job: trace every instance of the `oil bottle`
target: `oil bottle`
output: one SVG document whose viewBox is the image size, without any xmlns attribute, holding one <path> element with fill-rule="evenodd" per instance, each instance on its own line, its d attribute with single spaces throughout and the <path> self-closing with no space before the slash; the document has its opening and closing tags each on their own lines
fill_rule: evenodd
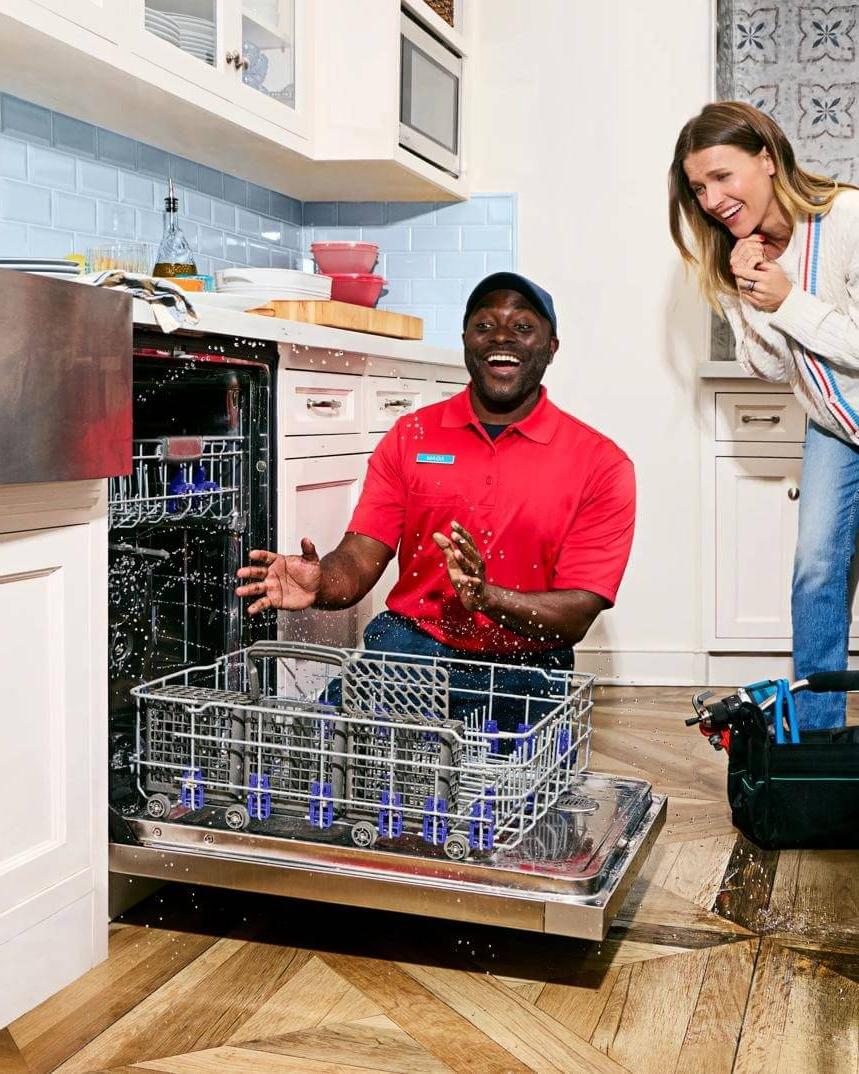
<svg viewBox="0 0 859 1074">
<path fill-rule="evenodd" d="M 178 198 L 171 178 L 168 184 L 168 194 L 164 202 L 164 221 L 163 234 L 158 249 L 152 275 L 156 277 L 171 277 L 196 274 L 196 267 L 190 246 L 179 225 L 178 218 Z"/>
</svg>

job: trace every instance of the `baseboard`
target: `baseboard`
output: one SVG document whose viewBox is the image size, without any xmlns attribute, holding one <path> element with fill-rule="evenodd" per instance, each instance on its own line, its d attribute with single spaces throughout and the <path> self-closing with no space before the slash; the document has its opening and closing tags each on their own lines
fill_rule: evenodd
<svg viewBox="0 0 859 1074">
<path fill-rule="evenodd" d="M 600 683 L 625 685 L 700 685 L 706 683 L 707 653 L 676 650 L 612 650 L 577 647 L 576 652 L 576 670 L 594 674 Z"/>
<path fill-rule="evenodd" d="M 576 648 L 576 670 L 595 675 L 598 682 L 605 684 L 653 686 L 700 686 L 709 685 L 733 687 L 764 679 L 792 677 L 792 657 L 785 653 L 714 653 L 687 651 L 613 650 Z M 849 660 L 849 668 L 859 670 L 859 654 L 852 654 Z"/>
</svg>

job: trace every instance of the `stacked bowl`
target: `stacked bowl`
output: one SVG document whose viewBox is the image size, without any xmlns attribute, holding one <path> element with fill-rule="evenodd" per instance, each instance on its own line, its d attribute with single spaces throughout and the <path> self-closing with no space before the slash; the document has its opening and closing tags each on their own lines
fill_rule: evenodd
<svg viewBox="0 0 859 1074">
<path fill-rule="evenodd" d="M 371 271 L 378 257 L 378 245 L 374 243 L 354 241 L 320 241 L 311 244 L 311 250 L 321 273 L 332 280 L 330 299 L 374 308 L 386 281 L 381 276 L 373 275 Z"/>
</svg>

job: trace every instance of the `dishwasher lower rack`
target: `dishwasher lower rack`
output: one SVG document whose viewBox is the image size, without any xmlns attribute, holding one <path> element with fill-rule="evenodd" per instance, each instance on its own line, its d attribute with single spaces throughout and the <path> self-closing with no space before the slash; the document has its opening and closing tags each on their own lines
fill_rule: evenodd
<svg viewBox="0 0 859 1074">
<path fill-rule="evenodd" d="M 261 641 L 206 667 L 192 668 L 134 688 L 137 716 L 134 764 L 149 818 L 163 821 L 177 808 L 194 811 L 217 806 L 231 830 L 276 831 L 278 817 L 298 817 L 321 834 L 335 825 L 347 824 L 353 844 L 369 849 L 377 840 L 416 837 L 425 847 L 441 847 L 452 860 L 518 846 L 588 766 L 592 676 L 570 672 Z"/>
</svg>

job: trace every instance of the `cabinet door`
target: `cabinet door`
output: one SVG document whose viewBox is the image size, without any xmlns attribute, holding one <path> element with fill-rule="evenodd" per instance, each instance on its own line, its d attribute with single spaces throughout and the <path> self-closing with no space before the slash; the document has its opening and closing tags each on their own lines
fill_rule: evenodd
<svg viewBox="0 0 859 1074">
<path fill-rule="evenodd" d="M 308 82 L 305 68 L 306 50 L 298 44 L 307 40 L 305 24 L 306 13 L 304 0 L 232 0 L 225 8 L 227 38 L 240 53 L 237 68 L 242 74 L 235 84 L 235 100 L 248 110 L 298 134 L 307 135 L 307 92 Z"/>
<path fill-rule="evenodd" d="M 48 9 L 74 25 L 83 27 L 110 41 L 116 41 L 119 22 L 119 6 L 116 0 L 53 0 L 36 0 L 39 6 Z"/>
<path fill-rule="evenodd" d="M 299 553 L 301 538 L 307 536 L 313 541 L 320 557 L 334 549 L 342 538 L 358 499 L 366 470 L 368 453 L 320 458 L 290 459 L 285 462 L 281 492 L 280 552 Z M 280 636 L 293 640 L 354 648 L 360 641 L 360 631 L 368 619 L 372 600 L 369 595 L 358 606 L 340 611 L 308 611 L 281 615 Z"/>
<path fill-rule="evenodd" d="M 226 28 L 229 24 L 228 0 L 127 0 L 130 6 L 125 43 L 131 52 L 148 60 L 163 72 L 161 80 L 165 89 L 181 94 L 181 81 L 190 82 L 227 99 L 234 92 L 236 81 L 235 68 L 225 59 L 234 46 L 227 40 Z"/>
<path fill-rule="evenodd" d="M 796 543 L 801 460 L 793 458 L 745 458 L 724 457 L 716 459 L 716 632 L 717 638 L 766 639 L 789 643 L 791 638 L 790 597 L 792 567 Z"/>
<path fill-rule="evenodd" d="M 3 835 L 0 841 L 0 1026 L 5 1025 L 63 987 L 106 956 L 107 928 L 106 905 L 106 692 L 96 688 L 100 678 L 106 679 L 104 632 L 94 604 L 98 594 L 92 582 L 92 527 L 84 525 L 0 536 L 0 767 L 3 773 Z"/>
</svg>

